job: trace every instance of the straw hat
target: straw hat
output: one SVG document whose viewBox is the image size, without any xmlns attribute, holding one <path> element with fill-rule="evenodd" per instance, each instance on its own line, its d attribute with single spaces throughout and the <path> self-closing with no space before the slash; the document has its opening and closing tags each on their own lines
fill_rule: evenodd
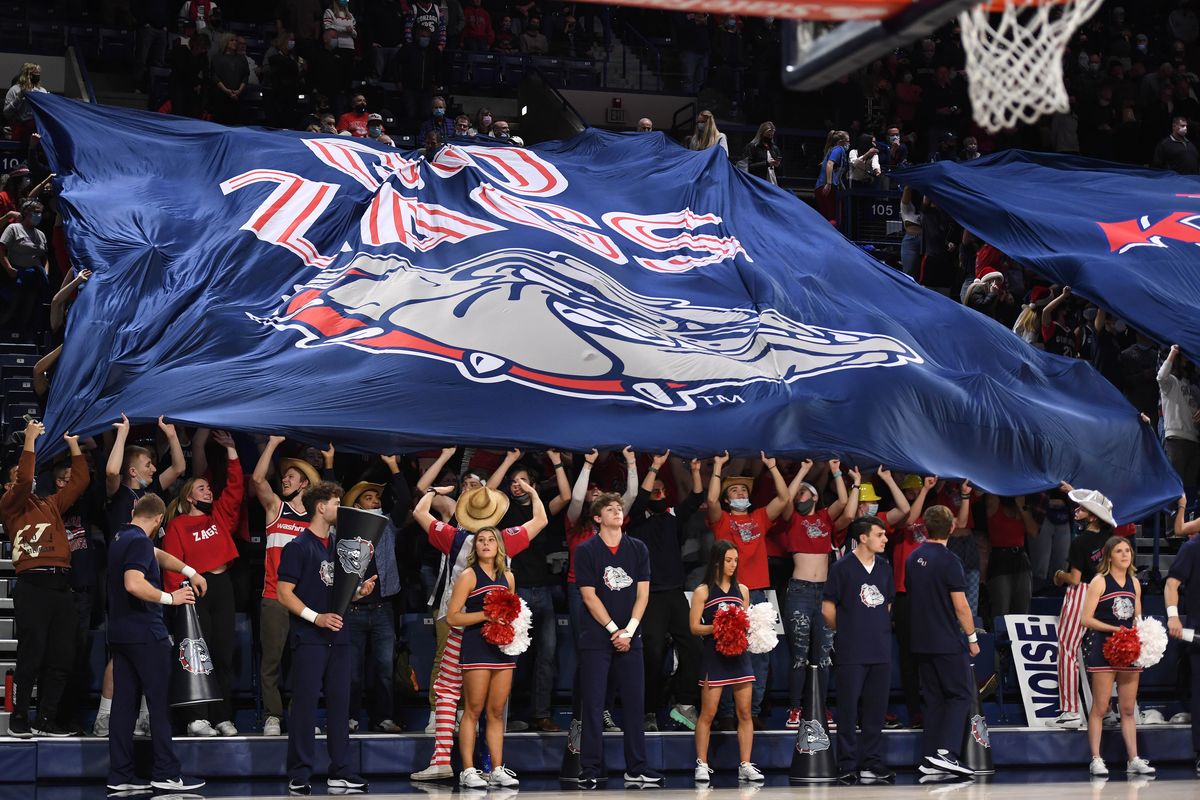
<svg viewBox="0 0 1200 800">
<path fill-rule="evenodd" d="M 730 476 L 723 479 L 721 489 L 723 497 L 731 486 L 741 485 L 745 487 L 748 492 L 752 490 L 754 478 L 750 476 Z"/>
<path fill-rule="evenodd" d="M 864 481 L 860 486 L 859 502 L 879 502 L 881 499 L 872 483 L 868 481 Z"/>
<path fill-rule="evenodd" d="M 300 459 L 292 458 L 284 458 L 280 460 L 279 472 L 281 477 L 289 469 L 293 468 L 297 470 L 308 480 L 310 487 L 315 485 L 321 481 L 321 477 L 315 468 L 308 462 Z"/>
<path fill-rule="evenodd" d="M 509 500 L 507 495 L 485 486 L 467 491 L 460 496 L 456 504 L 455 515 L 458 526 L 472 533 L 489 526 L 496 526 L 508 510 Z"/>
<path fill-rule="evenodd" d="M 1110 526 L 1117 527 L 1112 512 L 1112 503 L 1099 491 L 1083 489 L 1074 489 L 1068 493 L 1068 497 L 1078 505 L 1096 516 Z"/>
<path fill-rule="evenodd" d="M 350 488 L 341 501 L 343 506 L 353 507 L 361 495 L 367 491 L 374 491 L 382 497 L 383 492 L 385 488 L 383 484 L 364 481 L 360 481 Z"/>
</svg>

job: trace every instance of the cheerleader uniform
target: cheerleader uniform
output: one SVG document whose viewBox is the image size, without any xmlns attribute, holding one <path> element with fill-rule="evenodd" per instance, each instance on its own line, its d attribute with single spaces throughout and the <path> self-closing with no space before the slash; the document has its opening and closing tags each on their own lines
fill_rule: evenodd
<svg viewBox="0 0 1200 800">
<path fill-rule="evenodd" d="M 504 654 L 499 647 L 486 641 L 483 636 L 484 622 L 463 628 L 461 654 L 461 667 L 463 671 L 479 669 L 500 670 L 515 668 L 516 657 Z M 495 579 L 489 577 L 477 563 L 472 566 L 476 580 L 476 587 L 469 595 L 464 605 L 464 613 L 478 613 L 484 611 L 484 601 L 491 591 L 508 591 L 509 587 L 505 576 L 499 573 Z"/>
<path fill-rule="evenodd" d="M 709 635 L 703 637 L 703 644 L 700 686 L 720 687 L 756 681 L 749 650 L 737 656 L 728 656 L 717 652 L 714 637 Z M 717 613 L 722 606 L 733 605 L 745 608 L 739 586 L 732 584 L 729 592 L 720 592 L 718 587 L 710 585 L 710 597 L 705 605 L 701 620 L 703 625 L 711 625 Z"/>
<path fill-rule="evenodd" d="M 1118 584 L 1111 574 L 1105 576 L 1105 590 L 1097 605 L 1094 615 L 1095 619 L 1110 625 L 1128 628 L 1133 628 L 1136 609 L 1136 596 L 1133 583 L 1134 577 L 1127 573 L 1124 584 Z M 1089 629 L 1084 639 L 1085 666 L 1088 672 L 1142 672 L 1141 668 L 1133 667 L 1118 669 L 1109 664 L 1103 653 L 1104 645 L 1112 634 Z"/>
</svg>

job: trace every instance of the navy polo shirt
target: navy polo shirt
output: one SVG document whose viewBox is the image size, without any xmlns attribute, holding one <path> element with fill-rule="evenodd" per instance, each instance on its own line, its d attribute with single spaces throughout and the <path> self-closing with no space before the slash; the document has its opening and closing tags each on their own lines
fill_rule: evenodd
<svg viewBox="0 0 1200 800">
<path fill-rule="evenodd" d="M 169 635 L 163 618 L 162 603 L 142 601 L 126 591 L 124 584 L 124 573 L 131 569 L 141 571 L 152 585 L 161 590 L 163 585 L 161 571 L 156 559 L 153 543 L 141 528 L 127 523 L 117 530 L 109 547 L 107 587 L 108 603 L 107 639 L 110 644 L 140 644 L 169 640 Z"/>
<path fill-rule="evenodd" d="M 651 578 L 649 552 L 644 542 L 623 534 L 615 554 L 597 534 L 579 545 L 575 555 L 575 574 L 577 587 L 591 586 L 617 626 L 623 629 L 631 619 L 636 601 L 638 583 Z M 611 635 L 585 608 L 582 616 L 579 646 L 581 650 L 612 649 Z M 633 636 L 631 649 L 642 649 L 640 626 Z"/>
<path fill-rule="evenodd" d="M 1200 534 L 1189 539 L 1180 549 L 1168 572 L 1168 578 L 1174 578 L 1180 581 L 1182 585 L 1181 613 L 1186 618 L 1188 626 L 1194 628 L 1200 625 Z M 1194 641 L 1190 648 L 1195 651 L 1200 648 Z"/>
<path fill-rule="evenodd" d="M 925 654 L 950 654 L 966 651 L 966 641 L 957 618 L 951 598 L 951 592 L 965 592 L 965 577 L 961 561 L 943 545 L 926 542 L 911 553 L 906 561 L 906 587 L 911 609 L 911 652 Z"/>
<path fill-rule="evenodd" d="M 319 614 L 332 612 L 336 548 L 335 538 L 332 533 L 324 540 L 307 530 L 291 540 L 282 550 L 277 574 L 278 580 L 294 584 L 294 594 L 309 608 Z M 290 641 L 293 646 L 300 644 L 349 644 L 349 626 L 337 632 L 321 628 L 295 615 L 290 616 Z"/>
<path fill-rule="evenodd" d="M 889 562 L 877 555 L 872 569 L 869 573 L 859 559 L 852 553 L 835 562 L 830 568 L 822 599 L 834 602 L 837 608 L 837 630 L 835 636 L 835 652 L 839 664 L 890 664 L 891 617 L 889 607 L 896 595 L 892 568 Z"/>
</svg>

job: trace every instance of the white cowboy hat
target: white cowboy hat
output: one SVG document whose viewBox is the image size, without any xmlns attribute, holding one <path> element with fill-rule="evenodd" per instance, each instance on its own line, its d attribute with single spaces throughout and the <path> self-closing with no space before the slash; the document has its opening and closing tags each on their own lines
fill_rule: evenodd
<svg viewBox="0 0 1200 800">
<path fill-rule="evenodd" d="M 1110 526 L 1117 527 L 1112 512 L 1112 503 L 1101 493 L 1095 490 L 1075 489 L 1068 493 L 1068 497 L 1075 503 L 1096 516 Z"/>
</svg>

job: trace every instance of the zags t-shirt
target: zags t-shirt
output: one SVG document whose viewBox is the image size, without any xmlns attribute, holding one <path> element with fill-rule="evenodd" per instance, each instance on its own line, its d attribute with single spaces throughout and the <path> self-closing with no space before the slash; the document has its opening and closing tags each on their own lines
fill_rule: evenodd
<svg viewBox="0 0 1200 800">
<path fill-rule="evenodd" d="M 715 523 L 710 523 L 710 527 L 717 539 L 735 543 L 739 556 L 738 574 L 740 582 L 752 590 L 770 588 L 770 583 L 766 545 L 766 535 L 773 525 L 764 508 L 758 508 L 748 514 L 734 515 L 723 511 Z"/>
</svg>

